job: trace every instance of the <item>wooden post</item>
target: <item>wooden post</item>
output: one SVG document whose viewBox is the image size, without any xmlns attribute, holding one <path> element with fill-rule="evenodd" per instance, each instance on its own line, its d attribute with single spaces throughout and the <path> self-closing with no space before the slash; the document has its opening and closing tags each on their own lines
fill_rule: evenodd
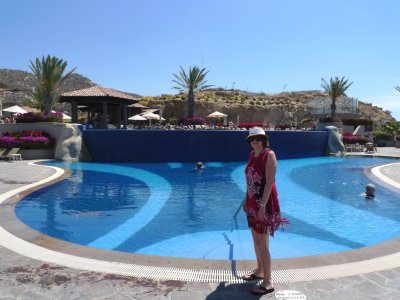
<svg viewBox="0 0 400 300">
<path fill-rule="evenodd" d="M 127 111 L 128 109 L 126 104 L 122 106 L 123 114 L 123 128 L 126 129 L 127 127 Z"/>
<path fill-rule="evenodd" d="M 78 119 L 77 104 L 75 100 L 72 100 L 71 103 L 71 114 L 72 114 L 71 118 L 71 122 L 74 123 L 78 123 Z"/>
<path fill-rule="evenodd" d="M 108 128 L 107 119 L 108 115 L 107 114 L 107 102 L 105 101 L 103 102 L 102 103 L 102 127 L 104 128 Z"/>
</svg>

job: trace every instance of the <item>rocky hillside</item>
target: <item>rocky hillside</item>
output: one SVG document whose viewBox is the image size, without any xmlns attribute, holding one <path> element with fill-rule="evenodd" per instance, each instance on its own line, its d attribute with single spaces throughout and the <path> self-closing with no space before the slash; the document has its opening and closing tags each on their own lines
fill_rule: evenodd
<svg viewBox="0 0 400 300">
<path fill-rule="evenodd" d="M 33 75 L 28 72 L 18 70 L 0 69 L 0 100 L 2 100 L 3 104 L 22 104 L 30 106 L 28 102 L 32 102 L 31 92 L 36 87 L 36 81 Z M 74 72 L 69 78 L 64 81 L 56 92 L 56 97 L 62 93 L 87 88 L 97 85 L 88 78 Z M 68 110 L 68 104 L 57 104 L 60 106 L 67 106 L 64 110 Z M 127 93 L 136 97 L 141 97 L 139 94 Z"/>
<path fill-rule="evenodd" d="M 0 69 L 0 98 L 5 105 L 10 104 L 29 104 L 32 100 L 31 93 L 36 85 L 36 81 L 33 75 L 28 72 L 16 70 Z M 91 80 L 81 75 L 74 73 L 68 79 L 64 81 L 57 92 L 57 95 L 66 92 L 90 87 L 96 85 Z"/>
<path fill-rule="evenodd" d="M 287 92 L 276 94 L 254 93 L 236 90 L 213 89 L 196 94 L 195 115 L 200 116 L 206 116 L 216 110 L 220 111 L 228 115 L 228 120 L 236 123 L 238 117 L 241 122 L 261 122 L 265 121 L 274 125 L 281 123 L 302 123 L 306 125 L 316 119 L 315 103 L 316 99 L 328 99 L 327 96 L 320 91 L 309 91 Z M 187 110 L 185 93 L 176 95 L 163 95 L 156 97 L 143 97 L 141 103 L 150 107 L 164 107 L 163 117 L 167 118 L 184 116 Z M 343 117 L 349 118 L 353 117 L 371 119 L 375 121 L 394 121 L 390 114 L 386 113 L 380 107 L 358 101 L 359 113 L 343 115 Z"/>
<path fill-rule="evenodd" d="M 196 94 L 195 116 L 206 116 L 212 112 L 217 110 L 229 115 L 228 120 L 236 123 L 238 117 L 241 122 L 261 122 L 266 121 L 273 124 L 285 122 L 298 123 L 315 120 L 316 116 L 313 101 L 328 97 L 319 91 L 308 91 L 286 92 L 278 94 L 253 93 L 239 90 L 226 90 L 220 88 L 209 90 Z M 31 92 L 36 84 L 34 76 L 28 72 L 16 70 L 0 69 L 0 100 L 5 104 L 28 104 L 31 100 Z M 187 115 L 186 94 L 177 94 L 175 95 L 163 95 L 155 97 L 143 97 L 140 103 L 150 107 L 164 107 L 163 116 L 168 119 L 173 117 L 178 118 Z M 376 106 L 359 101 L 359 113 L 356 117 L 371 119 L 375 121 L 394 121 L 391 115 Z M 96 85 L 89 79 L 79 74 L 74 74 L 60 86 L 57 94 L 89 87 Z M 139 97 L 139 95 L 131 94 Z"/>
</svg>

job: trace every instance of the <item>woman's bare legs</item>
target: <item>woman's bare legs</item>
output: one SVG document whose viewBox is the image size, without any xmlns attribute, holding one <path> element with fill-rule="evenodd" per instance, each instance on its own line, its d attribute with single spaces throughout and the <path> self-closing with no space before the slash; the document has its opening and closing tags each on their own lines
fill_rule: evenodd
<svg viewBox="0 0 400 300">
<path fill-rule="evenodd" d="M 258 277 L 262 277 L 264 276 L 263 269 L 261 261 L 261 255 L 260 255 L 258 247 L 256 245 L 256 238 L 254 234 L 256 233 L 251 227 L 251 231 L 253 238 L 254 249 L 255 251 L 257 263 L 257 268 L 254 272 L 254 276 L 255 275 Z"/>
<path fill-rule="evenodd" d="M 260 234 L 251 229 L 257 258 L 258 274 L 264 274 L 264 280 L 262 285 L 268 289 L 272 288 L 271 271 L 271 258 L 269 250 L 269 237 L 268 233 L 266 234 Z"/>
</svg>

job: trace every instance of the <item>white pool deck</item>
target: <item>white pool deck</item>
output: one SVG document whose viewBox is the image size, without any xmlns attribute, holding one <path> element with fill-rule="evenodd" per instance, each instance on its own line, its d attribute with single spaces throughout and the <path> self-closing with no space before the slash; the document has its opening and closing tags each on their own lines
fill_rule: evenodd
<svg viewBox="0 0 400 300">
<path fill-rule="evenodd" d="M 53 169 L 29 165 L 27 161 L 21 162 L 0 162 L 0 202 L 2 206 L 4 225 L 0 222 L 0 255 L 2 262 L 0 269 L 0 298 L 41 299 L 197 299 L 251 299 L 256 298 L 248 293 L 253 285 L 241 283 L 240 276 L 251 269 L 254 263 L 250 261 L 240 261 L 233 263 L 191 260 L 158 259 L 153 257 L 136 256 L 127 254 L 115 255 L 102 251 L 95 251 L 93 255 L 83 247 L 73 247 L 57 240 L 38 236 L 27 228 L 13 226 L 16 222 L 9 212 L 13 205 L 11 199 L 16 201 L 24 195 L 24 190 L 34 188 L 42 180 L 46 181 L 55 179 L 61 174 Z M 400 297 L 400 237 L 381 245 L 348 252 L 302 259 L 273 260 L 273 277 L 275 284 L 275 290 L 297 290 L 306 295 L 308 299 L 396 299 Z M 400 160 L 395 159 L 392 164 L 370 170 L 380 183 L 389 186 L 400 193 Z M 376 154 L 352 153 L 348 155 L 375 155 L 400 158 L 400 148 L 379 148 Z"/>
</svg>

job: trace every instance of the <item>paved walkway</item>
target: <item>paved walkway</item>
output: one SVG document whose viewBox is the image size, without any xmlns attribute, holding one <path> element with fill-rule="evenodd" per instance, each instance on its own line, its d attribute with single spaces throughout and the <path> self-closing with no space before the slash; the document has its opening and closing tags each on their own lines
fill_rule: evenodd
<svg viewBox="0 0 400 300">
<path fill-rule="evenodd" d="M 22 256 L 0 246 L 0 299 L 164 299 L 188 299 L 192 300 L 203 299 L 257 299 L 261 298 L 249 294 L 253 284 L 202 283 L 167 280 L 153 280 L 77 270 Z M 275 290 L 296 290 L 306 295 L 308 299 L 400 299 L 400 267 L 388 270 L 360 275 L 327 280 L 287 283 L 275 283 Z M 51 175 L 54 171 L 27 165 L 26 162 L 0 162 L 0 196 L 13 189 L 36 182 Z M 380 169 L 382 173 L 400 184 L 400 164 Z M 400 157 L 400 149 L 392 148 L 378 148 L 378 155 Z M 261 297 L 263 299 L 276 299 L 273 295 Z"/>
</svg>

